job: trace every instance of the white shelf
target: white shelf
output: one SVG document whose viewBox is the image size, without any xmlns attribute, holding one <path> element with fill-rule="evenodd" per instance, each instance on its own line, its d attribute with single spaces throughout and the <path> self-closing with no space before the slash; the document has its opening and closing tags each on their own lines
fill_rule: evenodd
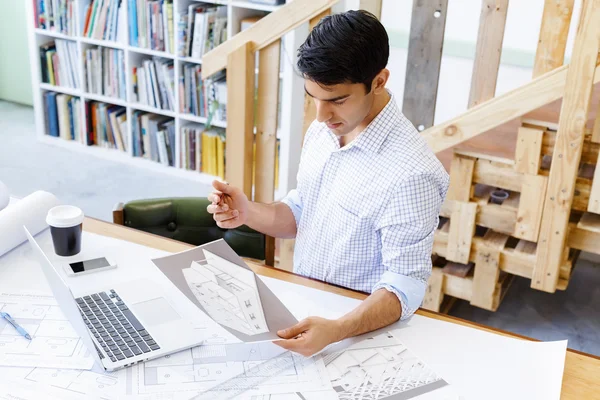
<svg viewBox="0 0 600 400">
<path fill-rule="evenodd" d="M 52 85 L 47 83 L 40 83 L 39 86 L 42 90 L 52 91 L 56 92 L 73 96 L 81 97 L 82 96 L 82 92 L 78 89 L 67 88 L 59 86 Z"/>
<path fill-rule="evenodd" d="M 119 49 L 124 50 L 128 48 L 125 44 L 113 41 L 101 40 L 85 37 L 80 37 L 77 39 L 83 43 L 100 46 L 107 47 L 115 49 Z"/>
<path fill-rule="evenodd" d="M 92 0 L 74 0 L 75 25 L 78 35 L 69 35 L 34 27 L 33 0 L 26 0 L 29 47 L 31 66 L 32 85 L 34 89 L 33 99 L 37 134 L 39 141 L 93 156 L 203 183 L 210 184 L 217 176 L 186 170 L 180 167 L 181 135 L 181 127 L 189 123 L 206 124 L 207 118 L 180 112 L 179 79 L 184 63 L 202 65 L 202 58 L 185 57 L 171 53 L 133 46 L 129 40 L 129 30 L 125 33 L 126 42 L 102 40 L 86 37 L 79 31 L 83 29 L 86 7 Z M 95 101 L 123 107 L 127 110 L 127 152 L 96 146 L 90 146 L 73 141 L 48 136 L 45 131 L 45 114 L 43 98 L 44 91 L 52 91 L 81 98 L 82 102 L 79 109 L 83 126 L 87 128 L 85 101 Z M 293 183 L 289 178 L 295 176 L 297 166 L 288 164 L 292 154 L 300 153 L 300 149 L 289 143 L 291 135 L 297 135 L 302 124 L 297 122 L 303 113 L 303 96 L 302 83 L 292 69 L 284 69 L 280 74 L 282 89 L 281 105 L 283 114 L 281 120 L 283 125 L 278 127 L 277 137 L 281 139 L 280 170 L 279 190 L 275 194 L 276 200 L 285 194 Z M 144 158 L 132 156 L 132 129 L 133 113 L 137 110 L 174 118 L 176 135 L 174 168 Z M 155 56 L 174 61 L 175 75 L 175 111 L 164 110 L 134 101 L 132 68 L 140 63 L 143 59 Z M 87 48 L 93 46 L 122 50 L 126 53 L 124 59 L 126 95 L 125 99 L 87 92 L 85 62 L 82 56 Z M 41 82 L 41 68 L 39 60 L 39 47 L 53 38 L 76 42 L 80 57 L 74 61 L 83 87 L 79 89 L 56 86 Z M 247 1 L 229 0 L 205 0 L 206 2 L 227 7 L 227 31 L 229 39 L 239 31 L 241 19 L 255 15 L 263 15 L 280 7 Z M 187 10 L 187 6 L 201 0 L 173 0 L 173 8 L 174 28 L 177 29 L 177 13 Z M 216 127 L 227 128 L 227 121 L 213 120 L 212 125 Z M 175 53 L 179 36 L 175 31 Z M 125 7 L 122 14 L 126 19 L 129 11 Z M 130 2 L 122 0 L 122 6 L 127 7 Z M 296 30 L 286 36 L 294 37 Z M 298 45 L 298 40 L 293 38 L 294 46 Z M 301 139 L 293 139 L 299 143 Z"/>
<path fill-rule="evenodd" d="M 201 117 L 190 114 L 181 114 L 180 113 L 179 118 L 185 121 L 203 124 L 206 124 L 208 119 L 205 117 Z M 214 120 L 210 122 L 212 126 L 214 126 L 224 128 L 228 127 L 227 126 L 227 121 Z"/>
<path fill-rule="evenodd" d="M 35 33 L 40 35 L 47 36 L 55 38 L 60 39 L 75 41 L 77 40 L 77 36 L 71 36 L 67 35 L 57 32 L 39 28 L 35 28 L 34 31 Z"/>
<path fill-rule="evenodd" d="M 128 102 L 125 100 L 114 97 L 110 97 L 102 95 L 95 94 L 87 92 L 85 92 L 82 96 L 84 99 L 102 102 L 115 105 L 126 107 L 128 106 Z"/>
<path fill-rule="evenodd" d="M 152 56 L 156 56 L 169 59 L 175 59 L 176 57 L 174 54 L 168 53 L 164 51 L 160 51 L 144 48 L 133 46 L 128 46 L 128 48 L 131 52 L 148 55 Z"/>
<path fill-rule="evenodd" d="M 233 0 L 235 1 L 231 1 L 231 5 L 234 7 L 256 10 L 271 12 L 281 7 L 281 5 L 274 5 L 264 4 L 247 1 L 237 1 Z"/>
<path fill-rule="evenodd" d="M 173 118 L 177 115 L 174 111 L 166 110 L 159 109 L 151 106 L 145 105 L 141 103 L 129 103 L 131 107 L 131 108 L 156 114 L 168 116 Z"/>
</svg>

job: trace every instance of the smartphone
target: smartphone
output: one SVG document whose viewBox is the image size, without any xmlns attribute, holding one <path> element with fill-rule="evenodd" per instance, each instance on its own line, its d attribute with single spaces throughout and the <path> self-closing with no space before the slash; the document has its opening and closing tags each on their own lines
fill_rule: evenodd
<svg viewBox="0 0 600 400">
<path fill-rule="evenodd" d="M 111 262 L 105 257 L 101 257 L 97 258 L 78 261 L 74 261 L 66 264 L 64 267 L 68 275 L 73 276 L 77 276 L 112 269 L 116 268 L 118 266 L 116 264 Z"/>
</svg>

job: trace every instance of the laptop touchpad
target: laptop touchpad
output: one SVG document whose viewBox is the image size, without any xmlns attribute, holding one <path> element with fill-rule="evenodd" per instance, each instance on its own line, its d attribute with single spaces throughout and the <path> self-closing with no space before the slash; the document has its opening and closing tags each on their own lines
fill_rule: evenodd
<svg viewBox="0 0 600 400">
<path fill-rule="evenodd" d="M 182 318 L 177 313 L 163 297 L 154 299 L 134 304 L 133 306 L 134 314 L 141 320 L 142 324 L 149 325 L 157 325 L 166 323 L 177 320 Z"/>
</svg>

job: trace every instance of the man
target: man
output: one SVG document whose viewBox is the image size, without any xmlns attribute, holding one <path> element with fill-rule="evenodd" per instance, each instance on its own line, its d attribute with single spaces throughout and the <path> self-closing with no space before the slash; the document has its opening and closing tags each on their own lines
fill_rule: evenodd
<svg viewBox="0 0 600 400">
<path fill-rule="evenodd" d="M 327 282 L 371 293 L 355 310 L 336 320 L 313 317 L 301 321 L 296 325 L 278 333 L 284 340 L 274 342 L 285 348 L 307 356 L 317 353 L 329 344 L 383 327 L 412 315 L 421 304 L 431 270 L 431 256 L 434 233 L 449 181 L 447 173 L 411 123 L 401 114 L 393 96 L 385 87 L 390 72 L 386 69 L 389 53 L 387 33 L 376 17 L 364 11 L 351 11 L 322 18 L 299 50 L 298 68 L 305 78 L 305 91 L 315 101 L 317 116 L 306 133 L 299 168 L 297 189 L 293 190 L 280 202 L 265 204 L 250 202 L 240 189 L 215 180 L 215 191 L 208 196 L 212 203 L 208 208 L 221 228 L 234 228 L 244 224 L 267 235 L 282 238 L 296 238 L 294 257 L 294 272 Z"/>
</svg>

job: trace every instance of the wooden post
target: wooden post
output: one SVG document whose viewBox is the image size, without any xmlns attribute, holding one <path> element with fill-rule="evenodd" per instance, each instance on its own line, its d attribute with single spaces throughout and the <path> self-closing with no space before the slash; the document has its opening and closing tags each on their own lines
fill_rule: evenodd
<svg viewBox="0 0 600 400">
<path fill-rule="evenodd" d="M 556 140 L 550 172 L 537 253 L 537 259 L 531 284 L 533 288 L 551 292 L 556 290 L 563 251 L 565 244 L 577 173 L 582 151 L 585 126 L 589 108 L 600 38 L 600 0 L 588 0 L 583 2 L 582 16 L 574 46 L 572 60 L 570 64 L 562 103 Z"/>
<path fill-rule="evenodd" d="M 305 136 L 308 129 L 310 125 L 316 118 L 316 107 L 313 100 L 309 95 L 305 93 L 304 96 L 304 110 L 303 133 L 303 137 Z M 309 33 L 315 27 L 322 18 L 331 14 L 331 9 L 327 9 L 322 13 L 313 18 L 309 22 Z"/>
<path fill-rule="evenodd" d="M 431 274 L 423 301 L 423 308 L 431 311 L 440 312 L 440 306 L 444 298 L 444 293 L 443 289 L 444 285 L 444 275 L 441 268 L 434 267 Z"/>
<path fill-rule="evenodd" d="M 294 239 L 285 239 L 280 241 L 280 250 L 279 248 L 280 259 L 279 264 L 281 269 L 293 270 L 293 256 L 295 241 Z M 316 119 L 316 107 L 312 98 L 305 93 L 304 102 L 303 138 L 305 136 L 310 124 Z M 320 14 L 312 18 L 309 22 L 309 31 L 312 31 L 322 18 L 332 13 L 330 8 L 324 11 Z"/>
<path fill-rule="evenodd" d="M 471 157 L 454 154 L 451 165 L 450 172 L 450 181 L 447 195 L 446 197 L 448 201 L 455 201 L 468 202 L 470 199 L 471 189 L 475 164 L 475 159 Z"/>
<path fill-rule="evenodd" d="M 543 140 L 544 130 L 540 129 L 523 127 L 519 127 L 517 142 L 515 153 L 515 167 L 516 171 L 526 174 L 538 175 L 541 160 L 541 152 Z"/>
<path fill-rule="evenodd" d="M 514 236 L 528 241 L 537 242 L 542 218 L 543 205 L 547 187 L 548 177 L 541 175 L 531 175 L 527 174 L 523 176 L 523 183 L 521 191 Z"/>
<path fill-rule="evenodd" d="M 382 1 L 383 0 L 360 0 L 359 3 L 359 9 L 362 9 L 370 12 L 375 15 L 378 19 L 381 19 Z"/>
<path fill-rule="evenodd" d="M 477 203 L 461 202 L 455 201 L 450 221 L 450 226 L 446 259 L 460 263 L 467 264 L 469 260 L 472 242 L 475 231 L 475 222 L 477 210 Z"/>
<path fill-rule="evenodd" d="M 508 5 L 510 0 L 483 0 L 482 5 L 476 50 L 471 85 L 469 100 L 469 108 L 494 97 L 495 93 L 502 48 Z"/>
<path fill-rule="evenodd" d="M 575 0 L 545 0 L 544 8 L 538 43 L 533 71 L 533 77 L 535 78 L 563 65 L 568 33 Z"/>
<path fill-rule="evenodd" d="M 440 70 L 448 0 L 414 0 L 413 5 L 404 93 L 403 112 L 410 121 L 421 131 L 433 126 Z"/>
<path fill-rule="evenodd" d="M 270 203 L 274 201 L 275 181 L 275 165 L 277 141 L 277 128 L 279 88 L 280 53 L 281 41 L 279 40 L 259 51 L 258 97 L 257 102 L 256 129 L 255 180 L 254 200 L 263 203 Z M 267 236 L 265 260 L 266 265 L 274 266 L 275 238 Z"/>
<path fill-rule="evenodd" d="M 242 189 L 248 198 L 252 198 L 252 183 L 253 149 L 254 135 L 253 131 L 255 74 L 255 57 L 251 49 L 251 43 L 246 43 L 228 55 L 227 72 L 227 95 L 228 99 L 227 106 L 228 122 L 226 132 L 226 158 L 227 162 L 226 171 L 226 178 L 227 182 Z"/>
</svg>

